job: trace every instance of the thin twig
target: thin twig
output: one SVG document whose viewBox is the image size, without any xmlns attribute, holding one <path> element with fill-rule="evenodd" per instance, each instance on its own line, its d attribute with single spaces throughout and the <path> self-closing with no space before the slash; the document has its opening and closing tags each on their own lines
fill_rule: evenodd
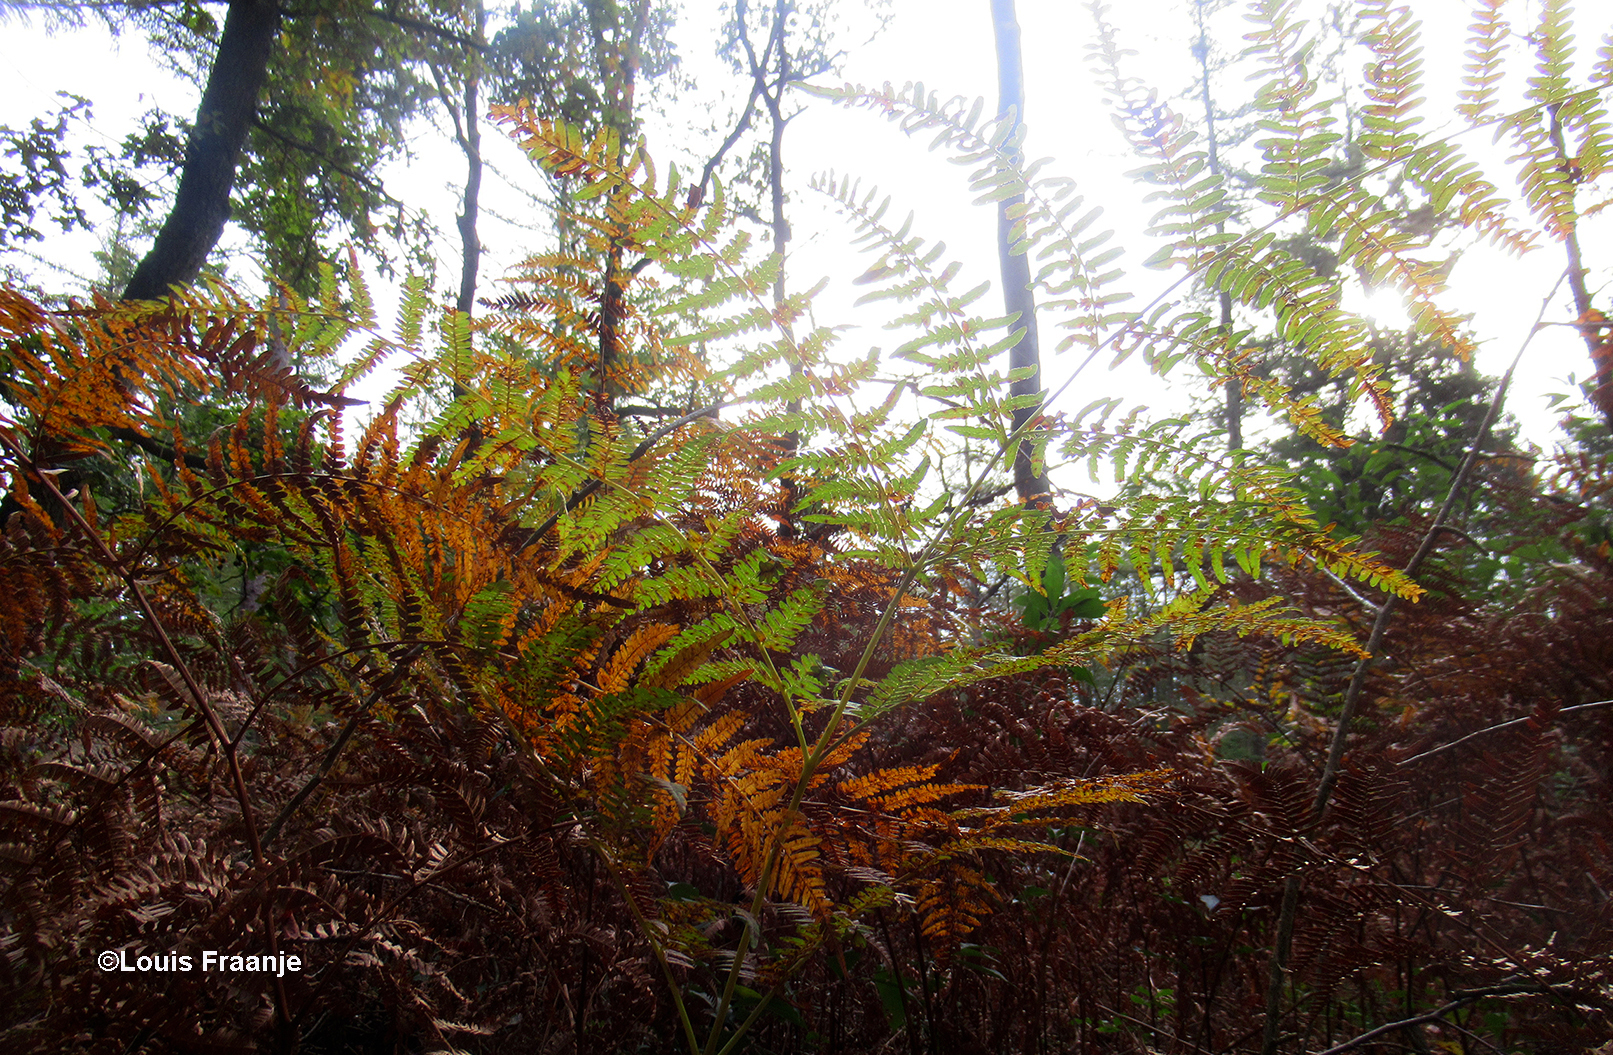
<svg viewBox="0 0 1613 1055">
<path fill-rule="evenodd" d="M 398 14 L 390 10 L 372 10 L 366 12 L 369 16 L 401 27 L 428 34 L 483 54 L 488 54 L 493 50 L 491 45 L 474 39 L 454 30 L 425 21 Z"/>
<path fill-rule="evenodd" d="M 541 539 L 554 529 L 563 515 L 604 486 L 604 478 L 595 478 L 580 487 L 567 498 L 562 508 L 536 528 L 521 532 L 514 547 L 519 550 Z M 718 411 L 727 405 L 726 401 L 719 401 L 680 417 L 649 434 L 625 459 L 629 464 L 650 451 L 654 444 L 684 426 L 702 418 L 715 416 Z"/>
<path fill-rule="evenodd" d="M 50 473 L 38 473 L 34 463 L 10 437 L 0 434 L 0 440 L 61 505 L 86 539 L 97 551 L 103 566 L 122 581 L 146 619 L 162 650 L 181 679 L 203 717 L 214 746 L 227 765 L 255 864 L 261 866 L 264 862 L 263 850 L 250 806 L 250 800 L 232 741 L 210 700 L 192 674 L 138 581 L 124 566 L 82 514 L 57 487 Z"/>
<path fill-rule="evenodd" d="M 702 203 L 708 186 L 717 167 L 743 134 L 749 129 L 756 102 L 763 90 L 762 84 L 753 80 L 751 90 L 740 118 L 718 149 L 706 162 L 700 180 L 689 192 L 691 206 L 697 206 Z"/>
<path fill-rule="evenodd" d="M 1534 716 L 1530 715 L 1480 729 L 1447 743 L 1398 762 L 1398 766 L 1410 765 L 1415 762 L 1452 749 L 1475 738 L 1534 720 Z M 1556 713 L 1564 714 L 1613 705 L 1613 699 L 1609 699 L 1562 708 Z"/>
<path fill-rule="evenodd" d="M 1396 443 L 1384 443 L 1380 446 L 1387 449 L 1397 450 L 1420 457 L 1432 462 L 1449 471 L 1456 471 L 1457 467 L 1452 465 L 1443 459 L 1425 451 L 1407 445 Z"/>
<path fill-rule="evenodd" d="M 253 118 L 251 126 L 284 145 L 321 161 L 334 173 L 347 177 L 364 186 L 382 198 L 390 205 L 406 208 L 406 203 L 388 193 L 379 181 L 339 161 L 317 146 L 299 139 L 274 127 L 260 118 Z"/>
<path fill-rule="evenodd" d="M 381 680 L 351 717 L 330 747 L 313 775 L 282 809 L 271 824 L 265 836 L 265 842 L 273 844 L 282 827 L 318 787 L 328 774 L 364 716 L 368 714 L 377 702 L 393 689 L 423 650 L 423 646 L 415 645 L 400 656 L 392 670 Z"/>
<path fill-rule="evenodd" d="M 205 471 L 208 467 L 206 459 L 201 456 L 185 452 L 178 452 L 133 429 L 122 427 L 112 427 L 107 430 L 109 436 L 170 462 L 183 461 L 185 465 L 194 470 Z"/>
<path fill-rule="evenodd" d="M 1443 502 L 1416 551 L 1401 573 L 1409 579 L 1415 576 L 1434 549 L 1438 537 L 1462 493 L 1503 404 L 1517 366 L 1539 330 L 1541 322 L 1562 281 L 1561 277 L 1542 302 L 1535 320 L 1498 385 L 1477 434 L 1453 480 Z M 1380 608 L 1366 647 L 1367 654 L 1358 662 L 1347 689 L 1324 773 L 1315 797 L 1314 810 L 1318 819 L 1324 813 L 1340 772 L 1351 723 L 1363 689 L 1366 677 L 1386 635 L 1388 624 L 1401 598 L 1391 594 Z"/>
<path fill-rule="evenodd" d="M 1363 607 L 1375 615 L 1379 614 L 1382 607 L 1374 603 L 1355 590 L 1346 580 L 1329 569 L 1322 568 L 1324 575 L 1331 580 L 1349 596 Z"/>
<path fill-rule="evenodd" d="M 1543 301 L 1511 364 L 1500 380 L 1472 444 L 1450 484 L 1450 488 L 1418 548 L 1402 572 L 1407 579 L 1413 578 L 1433 551 L 1437 539 L 1463 491 L 1499 413 L 1518 364 L 1532 342 L 1563 280 L 1561 275 Z M 1370 669 L 1380 652 L 1391 619 L 1402 598 L 1392 593 L 1379 608 L 1362 658 L 1357 663 L 1344 696 L 1339 718 L 1313 803 L 1313 824 L 1321 821 L 1342 770 L 1343 759 L 1353 721 Z M 1301 888 L 1300 874 L 1296 868 L 1285 881 L 1268 975 L 1262 1055 L 1276 1055 L 1278 1048 L 1282 997 Z"/>
<path fill-rule="evenodd" d="M 1534 985 L 1513 984 L 1494 986 L 1468 991 L 1442 1006 L 1431 1011 L 1394 1022 L 1385 1024 L 1349 1040 L 1324 1050 L 1316 1055 L 1341 1055 L 1384 1034 L 1438 1020 L 1447 1014 L 1489 996 L 1550 993 L 1550 988 Z"/>
</svg>

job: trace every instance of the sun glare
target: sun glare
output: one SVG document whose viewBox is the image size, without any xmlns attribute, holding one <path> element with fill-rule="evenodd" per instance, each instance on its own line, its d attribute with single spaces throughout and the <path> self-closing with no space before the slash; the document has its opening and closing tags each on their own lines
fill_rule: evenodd
<svg viewBox="0 0 1613 1055">
<path fill-rule="evenodd" d="M 1359 287 L 1351 287 L 1344 306 L 1357 313 L 1379 328 L 1395 330 L 1408 328 L 1410 319 L 1403 296 L 1391 288 L 1364 290 Z"/>
</svg>

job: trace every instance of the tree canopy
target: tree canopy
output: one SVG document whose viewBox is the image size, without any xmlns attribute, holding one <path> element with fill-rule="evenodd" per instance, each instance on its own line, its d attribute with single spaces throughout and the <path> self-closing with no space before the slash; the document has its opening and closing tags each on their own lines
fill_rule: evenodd
<svg viewBox="0 0 1613 1055">
<path fill-rule="evenodd" d="M 1608 184 L 1613 43 L 1579 63 L 1567 4 L 1480 3 L 1465 41 L 1456 134 L 1425 131 L 1424 43 L 1414 11 L 1366 0 L 1311 23 L 1291 3 L 1252 4 L 1240 44 L 1257 83 L 1247 112 L 1224 106 L 1212 3 L 1184 5 L 1197 79 L 1180 109 L 1139 76 L 1123 33 L 1094 5 L 1087 54 L 1152 207 L 1147 250 L 1112 230 L 1080 178 L 1028 159 L 1014 4 L 993 2 L 999 100 L 834 82 L 833 4 L 732 4 L 720 39 L 741 99 L 700 161 L 678 168 L 650 148 L 648 86 L 679 76 L 670 5 L 638 0 L 283 6 L 240 1 L 54 7 L 145 32 L 204 87 L 194 118 L 154 114 L 144 134 L 69 162 L 76 102 L 6 135 L 5 237 L 87 222 L 83 193 L 142 208 L 132 165 L 173 164 L 173 201 L 119 297 L 0 294 L 0 856 L 0 1037 L 48 1050 L 922 1052 L 1558 1051 L 1613 1045 L 1609 1000 L 1613 707 L 1613 359 L 1586 237 Z M 795 262 L 787 128 L 809 102 L 877 114 L 961 168 L 976 204 L 997 214 L 1004 291 L 967 284 L 961 260 L 857 174 L 819 174 L 810 189 L 844 217 L 860 256 L 838 270 L 891 335 L 877 348 L 822 312 Z M 1481 335 L 1448 294 L 1453 253 L 1480 242 L 1561 261 L 1518 360 L 1548 324 L 1574 329 L 1593 368 L 1551 454 L 1521 446 L 1503 414 L 1509 385 L 1470 366 Z M 434 114 L 459 185 L 457 281 L 407 269 L 414 246 L 448 226 L 427 216 L 402 242 L 396 313 L 384 315 L 359 253 L 379 249 L 384 164 Z M 481 293 L 481 185 L 494 136 L 518 143 L 549 213 L 503 293 Z M 1197 409 L 1163 413 L 1097 387 L 1094 364 L 1133 359 L 1163 378 L 1197 368 Z M 257 291 L 208 273 L 208 256 L 233 215 L 272 277 Z M 1397 290 L 1411 320 L 1389 328 L 1345 306 L 1352 286 Z M 390 389 L 364 419 L 356 386 L 387 365 Z M 1472 132 L 1510 142 L 1510 164 L 1471 147 Z"/>
</svg>

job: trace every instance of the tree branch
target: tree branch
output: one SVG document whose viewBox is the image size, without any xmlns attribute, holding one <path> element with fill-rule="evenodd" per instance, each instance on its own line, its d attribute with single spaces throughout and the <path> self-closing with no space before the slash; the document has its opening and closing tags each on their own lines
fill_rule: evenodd
<svg viewBox="0 0 1613 1055">
<path fill-rule="evenodd" d="M 1442 745 L 1428 750 L 1398 762 L 1396 766 L 1405 766 L 1428 757 L 1442 753 L 1481 736 L 1535 720 L 1533 714 L 1480 729 Z M 1559 709 L 1556 713 L 1559 715 L 1613 705 L 1613 698 Z"/>
<path fill-rule="evenodd" d="M 1603 338 L 1613 340 L 1602 332 L 1609 325 L 1608 320 L 1593 308 L 1585 278 L 1586 274 L 1578 235 L 1574 193 L 1571 189 L 1568 198 L 1569 218 L 1563 238 L 1568 263 L 1567 279 L 1574 302 L 1577 327 L 1591 359 L 1596 385 L 1591 394 L 1592 401 L 1599 407 L 1609 427 L 1613 427 L 1613 355 L 1608 352 Z M 1548 118 L 1548 135 L 1560 166 L 1571 172 L 1577 171 L 1566 144 L 1559 103 L 1545 107 Z M 1569 186 L 1578 182 L 1578 177 L 1572 177 Z"/>
<path fill-rule="evenodd" d="M 283 144 L 317 159 L 333 171 L 350 178 L 364 185 L 394 206 L 405 206 L 403 202 L 389 194 L 379 181 L 332 158 L 329 153 L 309 143 L 300 140 L 269 125 L 260 118 L 254 117 L 251 126 Z"/>
<path fill-rule="evenodd" d="M 753 79 L 751 91 L 739 120 L 715 153 L 706 162 L 700 180 L 689 192 L 691 207 L 697 206 L 703 201 L 706 189 L 710 182 L 716 168 L 744 133 L 749 129 L 756 102 L 762 87 Z"/>
<path fill-rule="evenodd" d="M 1324 1050 L 1316 1055 L 1340 1055 L 1385 1034 L 1438 1020 L 1447 1014 L 1489 996 L 1552 993 L 1551 988 L 1536 985 L 1510 984 L 1493 986 L 1466 992 L 1435 1010 L 1380 1026 L 1349 1040 Z"/>
<path fill-rule="evenodd" d="M 169 462 L 183 461 L 186 466 L 194 470 L 206 470 L 208 466 L 206 459 L 201 456 L 187 452 L 182 455 L 175 450 L 133 429 L 122 427 L 113 427 L 108 430 L 108 434 L 113 438 L 129 444 Z"/>
<path fill-rule="evenodd" d="M 476 40 L 454 30 L 425 21 L 383 10 L 372 10 L 365 13 L 370 17 L 404 28 L 424 33 L 472 49 L 484 55 L 493 51 L 491 45 Z"/>
</svg>

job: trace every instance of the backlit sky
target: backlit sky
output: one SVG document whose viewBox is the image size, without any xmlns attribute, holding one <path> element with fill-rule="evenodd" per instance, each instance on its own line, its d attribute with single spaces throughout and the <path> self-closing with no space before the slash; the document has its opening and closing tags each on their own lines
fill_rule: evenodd
<svg viewBox="0 0 1613 1055">
<path fill-rule="evenodd" d="M 790 282 L 797 289 L 826 276 L 832 281 L 817 305 L 819 322 L 855 320 L 865 324 L 846 338 L 850 349 L 893 343 L 867 314 L 853 311 L 851 279 L 873 261 L 848 257 L 850 230 L 805 183 L 815 171 L 854 174 L 892 195 L 894 213 L 917 212 L 916 233 L 947 242 L 949 255 L 965 264 L 958 288 L 996 278 L 993 211 L 970 207 L 964 172 L 874 115 L 801 98 L 785 145 L 793 192 Z M 1094 33 L 1085 7 L 1061 0 L 1018 0 L 1024 39 L 1029 155 L 1053 157 L 1050 171 L 1072 176 L 1117 232 L 1142 302 L 1158 288 L 1159 277 L 1138 267 L 1152 249 L 1140 233 L 1148 214 L 1124 173 L 1137 165 L 1112 126 L 1083 54 Z M 198 89 L 175 82 L 157 69 L 135 34 L 115 42 L 98 26 L 50 37 L 37 18 L 31 26 L 12 20 L 0 32 L 0 122 L 17 127 L 49 108 L 58 89 L 87 96 L 95 105 L 92 133 L 111 147 L 152 103 L 193 114 Z M 985 96 L 989 110 L 997 96 L 988 0 L 893 0 L 890 28 L 865 44 L 856 22 L 841 43 L 848 51 L 842 79 L 872 85 L 920 80 L 941 95 Z M 1453 275 L 1453 303 L 1474 314 L 1482 370 L 1498 374 L 1510 361 L 1562 267 L 1561 248 L 1546 246 L 1522 261 L 1479 250 L 1466 254 Z M 715 4 L 690 3 L 678 31 L 678 47 L 694 85 L 649 132 L 652 154 L 673 160 L 711 119 L 701 101 L 737 97 L 744 86 L 711 54 L 718 14 Z M 1168 99 L 1191 87 L 1197 69 L 1188 48 L 1192 25 L 1176 2 L 1142 0 L 1112 14 L 1126 46 L 1138 52 L 1129 71 L 1156 83 Z M 463 165 L 453 144 L 422 127 L 414 159 L 387 174 L 390 189 L 429 212 L 443 232 L 442 286 L 458 273 L 453 220 Z M 1557 326 L 1542 333 L 1531 346 L 1507 406 L 1536 444 L 1550 445 L 1556 415 L 1546 410 L 1546 393 L 1567 391 L 1566 376 L 1588 373 L 1587 355 L 1572 331 Z M 483 239 L 488 247 L 483 293 L 502 270 L 532 249 L 539 235 L 497 217 L 547 225 L 530 200 L 511 187 L 533 178 L 518 151 L 502 146 L 489 154 L 499 174 L 488 181 Z M 92 273 L 96 236 L 81 232 L 26 246 L 30 256 L 11 260 L 46 289 L 80 290 L 79 276 Z M 1132 364 L 1110 373 L 1102 363 L 1081 377 L 1062 406 L 1071 410 L 1100 395 L 1123 395 L 1161 406 L 1182 402 Z M 1458 54 L 1429 54 L 1427 129 L 1452 131 Z M 1461 4 L 1429 0 L 1412 6 L 1430 22 L 1424 39 L 1451 53 L 1463 29 Z M 1601 217 L 1583 228 L 1593 294 L 1608 281 L 1613 224 Z M 1233 9 L 1216 19 L 1226 48 L 1236 48 L 1240 13 Z M 1390 323 L 1398 314 L 1391 297 L 1363 306 Z M 1230 99 L 1249 90 L 1235 70 L 1220 89 Z M 1580 40 L 1593 41 L 1600 26 L 1581 9 Z M 1056 388 L 1069 365 L 1050 361 L 1045 377 Z M 1547 317 L 1561 323 L 1571 316 L 1564 293 Z M 1462 143 L 1483 157 L 1490 149 L 1481 136 L 1468 135 Z M 1527 24 L 1532 5 L 1516 4 L 1515 24 Z"/>
</svg>

